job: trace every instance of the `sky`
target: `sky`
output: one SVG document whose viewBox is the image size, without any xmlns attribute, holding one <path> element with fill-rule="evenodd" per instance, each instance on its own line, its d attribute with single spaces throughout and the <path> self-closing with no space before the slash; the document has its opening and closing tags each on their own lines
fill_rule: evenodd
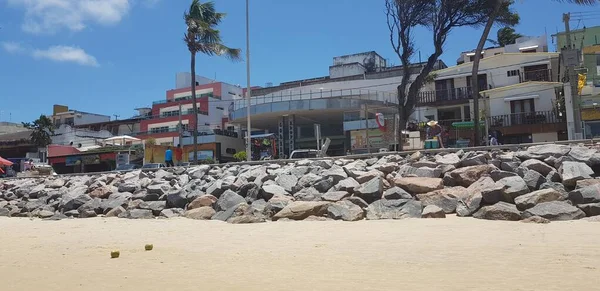
<svg viewBox="0 0 600 291">
<path fill-rule="evenodd" d="M 134 108 L 151 106 L 152 101 L 166 99 L 166 91 L 175 87 L 175 73 L 190 71 L 190 56 L 182 39 L 186 27 L 182 17 L 192 0 L 0 0 L 0 121 L 24 122 L 34 120 L 41 114 L 52 114 L 52 104 L 68 105 L 71 109 L 127 118 L 135 114 Z M 328 70 L 334 56 L 370 51 L 375 51 L 394 64 L 400 64 L 391 47 L 384 9 L 384 0 L 307 0 L 303 1 L 261 0 L 250 0 L 251 76 L 253 86 L 263 86 L 268 82 L 275 83 L 329 75 Z M 545 0 L 517 0 L 513 8 L 522 16 L 516 31 L 524 35 L 549 35 L 563 30 L 562 12 L 600 11 L 600 7 L 584 7 Z M 215 0 L 217 10 L 228 14 L 219 28 L 224 42 L 231 47 L 245 49 L 245 0 Z M 232 84 L 246 85 L 246 65 L 244 61 L 232 62 L 223 58 L 199 55 L 197 59 L 197 74 Z M 479 39 L 481 28 L 460 28 L 453 31 L 447 41 L 442 58 L 448 65 L 454 65 L 461 51 L 474 49 Z M 431 53 L 431 32 L 420 29 L 414 40 L 424 59 Z M 600 18 L 571 22 L 571 28 L 600 25 Z M 549 36 L 550 51 L 555 51 L 555 47 Z M 497 26 L 490 35 L 495 38 Z"/>
</svg>

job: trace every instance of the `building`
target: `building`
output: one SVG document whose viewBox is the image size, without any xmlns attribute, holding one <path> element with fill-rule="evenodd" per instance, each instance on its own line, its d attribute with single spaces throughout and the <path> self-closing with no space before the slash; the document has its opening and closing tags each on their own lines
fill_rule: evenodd
<svg viewBox="0 0 600 291">
<path fill-rule="evenodd" d="M 276 134 L 277 156 L 288 156 L 294 149 L 313 149 L 317 147 L 317 139 L 315 135 L 315 125 L 320 125 L 321 139 L 330 138 L 331 142 L 328 155 L 342 155 L 350 150 L 356 153 L 380 148 L 393 146 L 394 140 L 389 134 L 383 134 L 375 121 L 375 115 L 382 112 L 389 121 L 385 123 L 391 127 L 384 132 L 394 132 L 394 117 L 396 113 L 397 96 L 396 91 L 404 72 L 400 66 L 390 67 L 384 59 L 375 52 L 368 52 L 332 58 L 334 63 L 329 67 L 329 75 L 315 78 L 286 82 L 276 86 L 253 90 L 251 103 L 252 134 Z M 246 123 L 247 103 L 244 99 L 234 100 L 234 109 L 232 115 L 232 122 L 244 127 Z M 410 69 L 413 75 L 421 70 L 423 64 L 416 64 Z M 434 65 L 438 69 L 447 67 L 441 60 Z"/>
<path fill-rule="evenodd" d="M 543 35 L 541 36 L 524 36 L 516 39 L 514 44 L 507 45 L 503 47 L 492 47 L 486 48 L 482 51 L 481 56 L 482 60 L 484 58 L 493 56 L 505 53 L 531 53 L 548 52 L 547 35 Z M 475 55 L 475 50 L 470 50 L 472 51 L 462 52 L 460 56 L 457 61 L 457 65 L 458 65 L 474 61 L 473 60 Z"/>
<path fill-rule="evenodd" d="M 109 132 L 113 136 L 120 136 L 127 135 L 131 136 L 138 135 L 141 130 L 141 124 L 142 120 L 146 119 L 151 117 L 151 108 L 137 108 L 138 114 L 130 118 L 126 119 L 115 120 L 95 123 L 92 123 L 74 126 L 72 127 L 79 129 L 86 129 L 92 131 L 100 131 L 104 130 Z"/>
<path fill-rule="evenodd" d="M 581 29 L 571 30 L 570 33 L 571 42 L 574 49 L 580 50 L 582 54 L 581 59 L 583 65 L 587 70 L 587 76 L 588 82 L 592 82 L 596 86 L 600 86 L 600 26 L 593 27 L 585 27 Z M 565 32 L 560 32 L 551 36 L 556 42 L 556 47 L 558 52 L 562 52 L 562 50 L 567 48 L 567 38 Z"/>
<path fill-rule="evenodd" d="M 69 106 L 59 105 L 53 105 L 53 113 L 51 117 L 50 117 L 53 122 L 55 127 L 58 128 L 63 124 L 71 126 L 76 126 L 88 124 L 92 123 L 105 122 L 110 121 L 110 116 L 92 113 L 69 109 Z"/>
<path fill-rule="evenodd" d="M 562 87 L 558 53 L 504 53 L 481 59 L 478 80 L 481 98 L 480 103 L 481 116 L 486 118 L 488 129 L 500 132 L 504 139 L 504 143 L 519 143 L 553 141 L 566 139 L 566 117 L 556 110 L 555 103 L 559 100 Z M 447 128 L 454 128 L 453 123 L 472 121 L 473 107 L 471 84 L 472 62 L 435 71 L 435 81 L 426 85 L 419 94 L 417 107 L 411 119 L 419 123 L 435 120 Z M 472 138 L 472 130 L 455 130 L 451 135 L 451 139 Z"/>
</svg>

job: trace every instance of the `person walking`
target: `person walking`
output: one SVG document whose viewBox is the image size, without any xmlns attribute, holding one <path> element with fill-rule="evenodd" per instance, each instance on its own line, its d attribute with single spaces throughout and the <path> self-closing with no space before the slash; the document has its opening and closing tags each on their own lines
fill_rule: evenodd
<svg viewBox="0 0 600 291">
<path fill-rule="evenodd" d="M 174 167 L 173 159 L 173 155 L 170 145 L 165 152 L 165 163 L 167 167 Z"/>
<path fill-rule="evenodd" d="M 442 140 L 442 138 L 443 128 L 439 125 L 437 121 L 430 120 L 427 124 L 429 129 L 427 133 L 428 137 L 428 139 L 437 138 L 440 148 L 444 148 L 445 146 Z"/>
<path fill-rule="evenodd" d="M 175 150 L 175 157 L 178 163 L 176 164 L 179 166 L 181 166 L 183 162 L 183 152 L 180 144 L 178 144 L 176 149 Z"/>
</svg>

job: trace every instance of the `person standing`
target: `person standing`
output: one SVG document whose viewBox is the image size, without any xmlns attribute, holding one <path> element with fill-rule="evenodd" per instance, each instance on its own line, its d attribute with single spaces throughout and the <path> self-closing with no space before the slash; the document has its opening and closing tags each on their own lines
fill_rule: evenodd
<svg viewBox="0 0 600 291">
<path fill-rule="evenodd" d="M 170 145 L 165 152 L 165 163 L 167 167 L 174 167 L 173 159 L 173 155 Z"/>
<path fill-rule="evenodd" d="M 178 163 L 176 164 L 179 166 L 181 166 L 183 162 L 183 152 L 180 144 L 178 144 L 176 149 L 175 150 L 175 157 Z"/>
<path fill-rule="evenodd" d="M 443 144 L 442 137 L 443 130 L 441 126 L 439 125 L 437 121 L 431 121 L 427 122 L 428 128 L 429 130 L 427 134 L 429 139 L 436 138 L 437 138 L 440 148 L 444 148 L 445 145 Z"/>
</svg>

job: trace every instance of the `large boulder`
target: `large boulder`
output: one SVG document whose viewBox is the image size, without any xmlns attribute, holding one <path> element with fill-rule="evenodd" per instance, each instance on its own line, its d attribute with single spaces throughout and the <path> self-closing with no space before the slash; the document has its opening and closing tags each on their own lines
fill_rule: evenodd
<svg viewBox="0 0 600 291">
<path fill-rule="evenodd" d="M 430 205 L 435 205 L 441 208 L 446 213 L 455 213 L 459 197 L 464 197 L 468 195 L 467 189 L 460 186 L 433 191 L 425 194 L 417 194 L 416 196 L 421 203 L 425 206 Z"/>
<path fill-rule="evenodd" d="M 531 170 L 527 170 L 529 171 L 526 171 L 523 177 L 522 177 L 525 182 L 531 191 L 535 191 L 535 190 L 539 189 L 540 186 L 547 181 L 546 178 L 536 171 Z"/>
<path fill-rule="evenodd" d="M 395 186 L 384 191 L 382 198 L 385 199 L 389 200 L 398 199 L 413 199 L 412 195 L 407 192 L 403 189 L 399 187 Z"/>
<path fill-rule="evenodd" d="M 263 212 L 267 217 L 271 217 L 282 210 L 283 209 L 294 200 L 290 197 L 286 196 L 276 196 L 271 199 L 265 204 Z"/>
<path fill-rule="evenodd" d="M 276 184 L 280 186 L 286 191 L 290 193 L 293 193 L 296 186 L 298 182 L 298 178 L 294 175 L 279 175 L 275 180 Z"/>
<path fill-rule="evenodd" d="M 477 193 L 472 193 L 467 196 L 461 197 L 457 200 L 456 212 L 458 216 L 463 217 L 471 216 L 474 213 L 480 208 L 483 199 L 481 192 L 475 192 Z"/>
<path fill-rule="evenodd" d="M 529 159 L 531 160 L 527 160 L 522 163 L 521 162 L 521 166 L 525 167 L 531 170 L 535 171 L 544 176 L 547 176 L 550 172 L 554 170 L 555 169 L 544 162 L 534 159 Z"/>
<path fill-rule="evenodd" d="M 554 182 L 550 182 L 548 181 L 540 186 L 539 189 L 540 190 L 547 189 L 551 189 L 555 190 L 561 194 L 561 199 L 559 200 L 564 200 L 568 198 L 568 193 L 565 187 L 562 183 Z"/>
<path fill-rule="evenodd" d="M 148 209 L 130 209 L 118 215 L 119 218 L 138 219 L 152 219 L 154 218 L 153 211 Z"/>
<path fill-rule="evenodd" d="M 327 214 L 327 210 L 331 203 L 329 202 L 312 202 L 296 201 L 287 205 L 280 211 L 273 216 L 273 220 L 276 220 L 286 218 L 294 220 L 302 220 L 310 216 L 323 216 Z"/>
<path fill-rule="evenodd" d="M 372 202 L 381 198 L 383 191 L 383 179 L 380 177 L 376 177 L 363 184 L 358 188 L 354 190 L 354 194 L 368 202 Z"/>
<path fill-rule="evenodd" d="M 359 183 L 353 178 L 349 177 L 342 180 L 337 183 L 333 188 L 337 191 L 346 191 L 352 193 L 354 192 L 354 190 L 360 187 L 360 183 Z"/>
<path fill-rule="evenodd" d="M 449 173 L 450 175 L 459 186 L 468 187 L 473 183 L 480 179 L 484 174 L 488 174 L 492 171 L 498 169 L 492 165 L 487 164 L 485 165 L 471 166 L 457 169 Z"/>
<path fill-rule="evenodd" d="M 185 212 L 184 215 L 187 218 L 198 220 L 209 220 L 214 216 L 216 212 L 215 211 L 212 207 L 204 206 L 203 207 L 192 209 Z"/>
<path fill-rule="evenodd" d="M 570 162 L 566 161 L 568 162 L 563 162 L 559 169 L 559 173 L 561 174 L 563 181 L 563 185 L 570 187 L 575 187 L 577 181 L 587 179 L 591 179 L 594 172 L 587 164 L 580 162 Z"/>
<path fill-rule="evenodd" d="M 530 192 L 529 188 L 525 181 L 519 176 L 509 177 L 499 180 L 496 184 L 503 186 L 503 198 L 502 200 L 506 202 L 513 203 L 515 198 Z"/>
<path fill-rule="evenodd" d="M 336 202 L 343 200 L 343 199 L 351 196 L 351 194 L 345 191 L 332 191 L 324 194 L 321 198 L 323 201 Z"/>
<path fill-rule="evenodd" d="M 600 215 L 600 203 L 591 203 L 587 204 L 580 204 L 576 206 L 583 211 L 588 217 Z"/>
<path fill-rule="evenodd" d="M 574 220 L 584 218 L 586 215 L 582 210 L 563 201 L 552 201 L 538 204 L 532 208 L 528 209 L 523 213 L 523 217 L 526 218 L 533 216 L 539 216 L 553 221 L 556 220 Z"/>
<path fill-rule="evenodd" d="M 226 190 L 218 199 L 216 203 L 216 211 L 224 211 L 239 204 L 245 204 L 246 202 L 245 198 L 230 190 Z"/>
<path fill-rule="evenodd" d="M 597 152 L 597 150 L 583 146 L 572 146 L 569 155 L 574 161 L 583 162 L 589 164 L 591 164 L 590 160 L 591 161 L 592 161 L 594 156 Z"/>
<path fill-rule="evenodd" d="M 600 184 L 589 186 L 580 189 L 576 189 L 568 193 L 568 199 L 575 204 L 583 204 L 596 203 L 600 202 Z"/>
<path fill-rule="evenodd" d="M 515 203 L 520 210 L 525 210 L 533 207 L 538 204 L 546 202 L 555 201 L 560 200 L 562 196 L 559 192 L 553 189 L 544 189 L 525 194 L 515 198 Z"/>
<path fill-rule="evenodd" d="M 394 180 L 395 185 L 403 189 L 412 194 L 428 193 L 429 192 L 441 189 L 444 187 L 442 179 L 438 178 L 409 177 L 406 178 L 400 177 Z"/>
<path fill-rule="evenodd" d="M 445 211 L 441 208 L 435 205 L 428 205 L 424 207 L 422 214 L 422 218 L 444 218 L 447 216 L 446 215 Z"/>
<path fill-rule="evenodd" d="M 467 155 L 462 159 L 460 164 L 462 167 L 475 166 L 480 165 L 484 165 L 488 163 L 487 160 L 487 155 L 485 154 L 475 154 L 471 155 Z"/>
<path fill-rule="evenodd" d="M 515 205 L 504 202 L 495 203 L 497 204 L 482 207 L 480 210 L 473 214 L 473 217 L 480 219 L 495 220 L 500 220 L 517 221 L 521 219 L 521 214 Z"/>
<path fill-rule="evenodd" d="M 584 180 L 580 180 L 576 182 L 576 189 L 584 188 L 590 186 L 598 184 L 600 184 L 600 179 L 586 179 Z"/>
<path fill-rule="evenodd" d="M 366 210 L 367 214 L 366 217 L 368 220 L 391 219 L 418 218 L 420 218 L 422 214 L 422 206 L 421 202 L 416 200 L 408 199 L 388 200 L 383 199 L 376 201 L 369 205 Z"/>
<path fill-rule="evenodd" d="M 187 209 L 189 210 L 198 208 L 206 206 L 212 207 L 218 200 L 215 196 L 208 194 L 204 195 L 196 198 L 191 202 L 187 205 Z"/>
<path fill-rule="evenodd" d="M 453 153 L 448 153 L 450 154 L 442 155 L 436 155 L 435 158 L 436 163 L 443 165 L 450 165 L 457 166 L 460 162 L 460 158 L 457 154 Z"/>
<path fill-rule="evenodd" d="M 274 196 L 278 196 L 289 195 L 289 193 L 281 186 L 273 184 L 269 184 L 267 185 L 263 185 L 260 193 L 264 199 L 268 201 L 270 199 Z"/>
<path fill-rule="evenodd" d="M 517 176 L 517 174 L 513 172 L 511 172 L 500 170 L 495 170 L 490 172 L 490 177 L 495 181 L 497 181 L 504 178 L 515 176 Z"/>
<path fill-rule="evenodd" d="M 365 216 L 365 212 L 362 208 L 355 204 L 347 200 L 342 200 L 344 201 L 339 201 L 333 204 L 329 205 L 328 210 L 327 208 L 328 217 L 336 220 L 351 221 L 355 221 L 363 219 Z"/>
<path fill-rule="evenodd" d="M 188 200 L 185 193 L 184 192 L 179 190 L 174 190 L 176 191 L 170 191 L 166 196 L 166 207 L 169 208 L 180 208 L 184 209 L 188 203 Z"/>
<path fill-rule="evenodd" d="M 547 144 L 542 145 L 532 146 L 527 149 L 527 153 L 539 157 L 540 159 L 544 159 L 552 156 L 557 158 L 566 155 L 570 152 L 571 148 L 565 145 Z"/>
</svg>

